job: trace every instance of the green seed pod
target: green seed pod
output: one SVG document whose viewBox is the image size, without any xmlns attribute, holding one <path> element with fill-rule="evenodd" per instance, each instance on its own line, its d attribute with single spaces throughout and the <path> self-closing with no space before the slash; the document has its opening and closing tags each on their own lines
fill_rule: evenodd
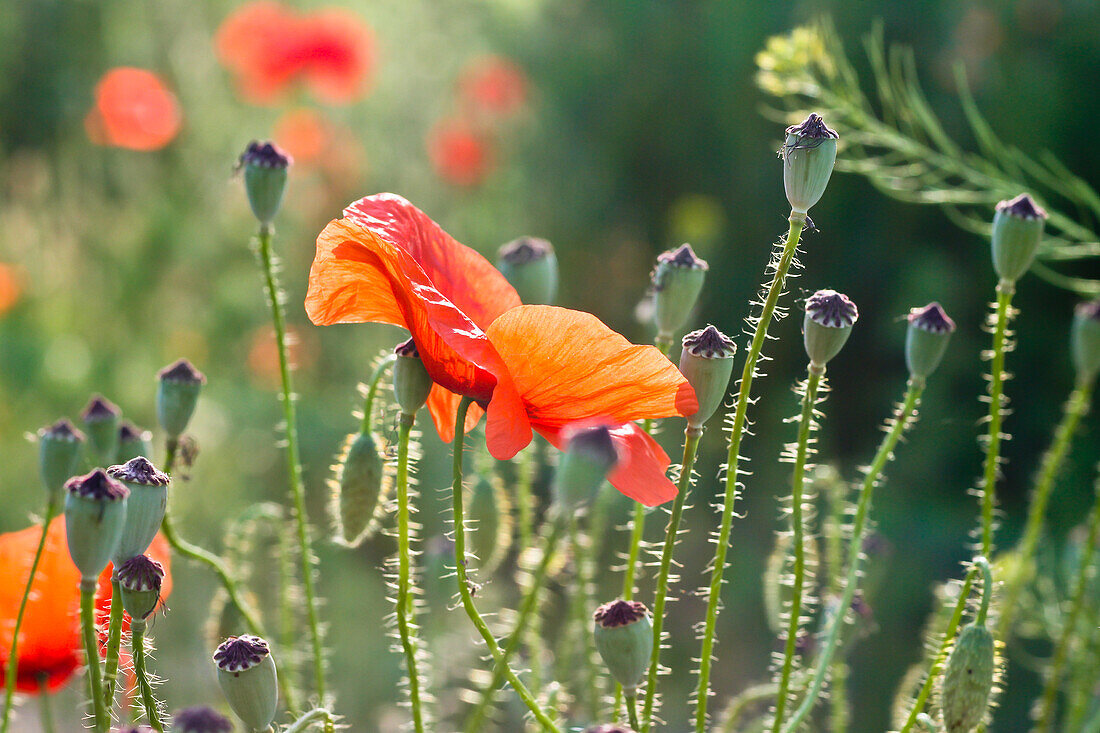
<svg viewBox="0 0 1100 733">
<path fill-rule="evenodd" d="M 39 430 L 39 465 L 41 479 L 52 501 L 59 501 L 64 484 L 75 472 L 80 456 L 81 448 L 85 440 L 85 436 L 66 419 L 61 419 L 49 427 Z"/>
<path fill-rule="evenodd" d="M 1041 240 L 1047 213 L 1033 201 L 1028 194 L 1023 193 L 1013 199 L 1001 201 L 996 206 L 992 229 L 992 255 L 995 272 L 1003 280 L 1015 282 L 1027 272 L 1033 261 Z"/>
<path fill-rule="evenodd" d="M 152 435 L 150 431 L 145 430 L 124 419 L 119 429 L 119 447 L 116 461 L 124 463 L 138 456 L 153 455 Z"/>
<path fill-rule="evenodd" d="M 479 472 L 478 476 L 468 487 L 467 516 L 474 531 L 469 533 L 470 550 L 479 560 L 479 570 L 484 575 L 489 575 L 497 568 L 510 549 L 514 528 L 509 497 L 501 478 L 488 469 Z"/>
<path fill-rule="evenodd" d="M 497 268 L 517 291 L 523 304 L 550 305 L 554 303 L 557 293 L 559 276 L 557 259 L 551 243 L 544 239 L 526 236 L 503 245 L 498 252 Z"/>
<path fill-rule="evenodd" d="M 159 372 L 156 405 L 158 422 L 170 439 L 175 440 L 185 431 L 195 409 L 200 392 L 206 381 L 206 377 L 186 359 L 180 359 Z"/>
<path fill-rule="evenodd" d="M 1100 370 L 1100 300 L 1080 304 L 1076 307 L 1071 332 L 1071 350 L 1079 384 L 1092 384 Z"/>
<path fill-rule="evenodd" d="M 604 480 L 619 461 L 618 451 L 614 444 L 611 429 L 603 424 L 584 427 L 567 428 L 563 436 L 566 447 L 557 467 L 552 484 L 552 495 L 555 502 L 568 514 L 595 497 Z"/>
<path fill-rule="evenodd" d="M 331 514 L 333 518 L 338 542 L 349 547 L 356 547 L 373 532 L 375 526 L 374 517 L 388 486 L 383 455 L 377 438 L 371 433 L 351 433 L 347 438 L 338 461 L 333 467 Z"/>
<path fill-rule="evenodd" d="M 121 590 L 123 609 L 134 619 L 144 619 L 154 611 L 160 599 L 160 593 L 164 576 L 163 566 L 145 555 L 137 555 L 116 566 L 116 573 Z"/>
<path fill-rule="evenodd" d="M 393 387 L 396 400 L 403 413 L 407 415 L 414 415 L 425 404 L 433 386 L 433 382 L 420 358 L 414 342 L 411 338 L 395 347 L 396 360 L 393 367 Z"/>
<path fill-rule="evenodd" d="M 701 429 L 722 403 L 727 393 L 733 367 L 733 361 L 736 350 L 735 342 L 711 325 L 690 333 L 683 338 L 679 369 L 694 389 L 700 410 L 687 418 L 689 428 Z"/>
<path fill-rule="evenodd" d="M 125 560 L 145 553 L 160 527 L 167 507 L 167 497 L 170 478 L 141 455 L 123 464 L 110 467 L 106 470 L 110 477 L 124 484 L 129 491 L 124 527 L 112 560 L 117 568 Z"/>
<path fill-rule="evenodd" d="M 121 412 L 117 406 L 101 396 L 95 395 L 80 415 L 89 441 L 89 445 L 96 462 L 102 464 L 115 464 L 119 446 L 119 432 L 121 417 Z"/>
<path fill-rule="evenodd" d="M 229 719 L 209 707 L 201 706 L 194 706 L 179 711 L 174 714 L 171 733 L 232 733 L 233 727 Z"/>
<path fill-rule="evenodd" d="M 689 244 L 685 243 L 676 249 L 665 252 L 658 256 L 656 265 L 651 275 L 651 282 L 654 295 L 654 322 L 660 339 L 670 341 L 687 321 L 698 300 L 709 266 L 705 261 L 697 257 Z"/>
<path fill-rule="evenodd" d="M 277 671 L 266 641 L 256 636 L 246 634 L 238 637 L 230 637 L 217 648 L 213 658 L 216 664 L 219 684 L 231 708 L 251 731 L 266 731 L 273 721 L 277 710 L 278 694 Z"/>
<path fill-rule="evenodd" d="M 288 176 L 287 170 L 292 161 L 291 157 L 272 143 L 252 141 L 241 156 L 236 169 L 243 171 L 246 190 L 251 208 L 258 221 L 265 226 L 270 225 L 280 209 Z"/>
<path fill-rule="evenodd" d="M 594 615 L 594 636 L 597 650 L 612 676 L 623 688 L 625 695 L 634 695 L 648 668 L 653 647 L 653 631 L 648 609 L 638 601 L 617 600 L 599 607 Z"/>
<path fill-rule="evenodd" d="M 836 157 L 838 134 L 826 126 L 819 115 L 812 113 L 802 123 L 787 128 L 785 142 L 779 153 L 783 161 L 783 174 L 785 193 L 794 213 L 804 214 L 819 201 L 825 190 L 832 173 Z"/>
<path fill-rule="evenodd" d="M 804 322 L 804 340 L 806 352 L 812 365 L 822 367 L 838 354 L 848 339 L 853 325 L 858 319 L 858 311 L 855 305 L 848 297 L 833 290 L 826 289 L 815 292 L 806 302 L 806 310 Z"/>
<path fill-rule="evenodd" d="M 125 486 L 111 478 L 101 469 L 96 469 L 87 475 L 74 477 L 64 485 L 68 493 L 65 503 L 66 532 L 69 551 L 73 561 L 81 574 L 82 583 L 95 583 L 113 555 L 121 537 L 126 518 L 128 490 Z"/>
<path fill-rule="evenodd" d="M 912 309 L 908 316 L 908 325 L 905 353 L 907 366 L 911 377 L 926 378 L 939 366 L 945 353 L 950 338 L 956 327 L 938 303 L 933 302 L 924 307 Z"/>
<path fill-rule="evenodd" d="M 995 664 L 994 642 L 992 634 L 984 625 L 970 624 L 963 628 L 959 634 L 947 663 L 942 680 L 941 701 L 945 731 L 949 733 L 967 733 L 975 728 L 981 721 L 986 712 L 994 680 Z"/>
</svg>

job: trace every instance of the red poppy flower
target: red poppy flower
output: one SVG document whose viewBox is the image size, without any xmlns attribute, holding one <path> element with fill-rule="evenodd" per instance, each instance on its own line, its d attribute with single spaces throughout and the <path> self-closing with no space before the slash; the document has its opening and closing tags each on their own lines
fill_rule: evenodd
<svg viewBox="0 0 1100 733">
<path fill-rule="evenodd" d="M 495 162 L 492 148 L 488 140 L 470 124 L 461 120 L 445 120 L 436 125 L 429 134 L 427 144 L 430 159 L 438 175 L 447 182 L 461 187 L 472 187 L 480 185 L 492 170 Z"/>
<path fill-rule="evenodd" d="M 654 347 L 633 345 L 590 314 L 548 306 L 521 306 L 513 288 L 485 258 L 454 240 L 426 215 L 398 195 L 382 194 L 361 199 L 345 210 L 343 219 L 331 222 L 319 236 L 306 299 L 307 314 L 315 324 L 383 322 L 409 329 L 427 370 L 437 384 L 427 404 L 442 440 L 451 441 L 458 395 L 467 395 L 487 410 L 486 439 L 490 452 L 499 459 L 509 459 L 530 442 L 533 428 L 559 446 L 561 430 L 573 422 L 600 418 L 621 426 L 614 434 L 625 461 L 609 478 L 624 494 L 652 506 L 674 498 L 676 489 L 664 474 L 670 459 L 650 437 L 631 423 L 640 419 L 692 414 L 699 408 L 693 390 L 677 369 Z M 467 430 L 477 423 L 479 412 L 467 420 Z"/>
<path fill-rule="evenodd" d="M 146 70 L 127 67 L 120 67 L 108 71 L 97 84 L 95 92 L 95 105 L 85 118 L 85 127 L 90 139 L 98 144 L 144 151 L 161 149 L 175 138 L 181 126 L 181 114 L 176 98 L 156 75 Z"/>
<path fill-rule="evenodd" d="M 9 310 L 18 302 L 22 289 L 19 276 L 13 266 L 2 263 L 0 263 L 0 316 Z"/>
<path fill-rule="evenodd" d="M 50 691 L 61 688 L 82 663 L 82 647 L 79 618 L 79 574 L 68 553 L 64 517 L 58 517 L 51 522 L 44 551 L 36 574 L 22 624 L 18 651 L 19 661 L 16 685 L 17 690 L 31 693 L 39 691 L 39 679 L 44 678 Z M 4 684 L 4 676 L 16 616 L 41 532 L 39 525 L 0 535 L 0 576 L 5 580 L 0 586 L 0 685 Z M 162 594 L 165 599 L 172 590 L 168 544 L 158 535 L 149 551 L 150 556 L 162 564 L 166 572 Z M 100 576 L 96 602 L 102 620 L 111 600 L 110 564 Z"/>
<path fill-rule="evenodd" d="M 467 66 L 460 79 L 459 90 L 464 100 L 477 110 L 499 115 L 509 115 L 515 113 L 524 104 L 527 94 L 527 78 L 523 70 L 511 60 L 500 56 L 490 55 L 476 60 Z"/>
</svg>

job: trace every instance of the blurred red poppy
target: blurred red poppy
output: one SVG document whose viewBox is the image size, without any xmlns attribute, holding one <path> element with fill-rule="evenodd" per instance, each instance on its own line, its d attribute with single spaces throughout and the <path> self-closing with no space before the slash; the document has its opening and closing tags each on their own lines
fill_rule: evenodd
<svg viewBox="0 0 1100 733">
<path fill-rule="evenodd" d="M 425 214 L 398 195 L 381 194 L 364 198 L 345 209 L 344 218 L 330 223 L 318 238 L 306 301 L 306 312 L 315 324 L 383 322 L 408 328 L 429 374 L 436 383 L 427 405 L 442 440 L 452 440 L 458 394 L 471 397 L 487 412 L 486 439 L 490 452 L 499 459 L 509 459 L 530 442 L 533 428 L 557 445 L 562 429 L 570 423 L 600 418 L 620 426 L 613 435 L 625 461 L 609 478 L 622 493 L 651 506 L 674 498 L 677 489 L 664 475 L 670 459 L 649 435 L 632 424 L 634 420 L 692 414 L 699 408 L 692 387 L 657 348 L 632 344 L 590 314 L 548 306 L 521 306 L 517 293 L 484 257 L 453 239 Z M 467 421 L 466 430 L 476 424 L 480 411 Z"/>
<path fill-rule="evenodd" d="M 157 150 L 171 142 L 179 132 L 182 122 L 181 112 L 175 97 L 158 77 L 150 71 L 127 67 L 120 67 L 108 71 L 97 84 L 95 91 L 95 104 L 85 117 L 85 128 L 90 139 L 97 144 L 143 151 Z"/>
<path fill-rule="evenodd" d="M 528 84 L 526 74 L 516 63 L 502 56 L 490 55 L 475 60 L 468 65 L 460 77 L 459 88 L 462 98 L 476 110 L 502 116 L 514 114 L 521 108 L 526 100 Z"/>
<path fill-rule="evenodd" d="M 19 278 L 14 268 L 10 265 L 0 263 L 0 315 L 2 315 L 17 303 L 21 294 L 22 290 Z"/>
<path fill-rule="evenodd" d="M 427 144 L 430 159 L 437 174 L 445 181 L 458 186 L 473 187 L 482 184 L 495 165 L 494 152 L 487 138 L 471 124 L 462 120 L 450 119 L 439 122 L 429 133 Z"/>
</svg>

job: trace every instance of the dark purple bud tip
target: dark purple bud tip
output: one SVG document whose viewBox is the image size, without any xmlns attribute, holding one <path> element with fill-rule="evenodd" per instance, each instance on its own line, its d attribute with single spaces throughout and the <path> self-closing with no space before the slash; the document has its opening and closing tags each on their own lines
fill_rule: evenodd
<svg viewBox="0 0 1100 733">
<path fill-rule="evenodd" d="M 586 729 L 584 733 L 636 733 L 633 729 L 620 724 L 600 724 Z"/>
<path fill-rule="evenodd" d="M 137 726 L 124 726 L 118 729 L 118 733 L 153 733 L 153 729 L 147 726 L 139 725 Z"/>
<path fill-rule="evenodd" d="M 220 644 L 215 652 L 213 659 L 220 670 L 228 672 L 240 672 L 258 665 L 270 652 L 266 641 L 254 635 L 245 634 L 238 637 L 230 637 Z"/>
<path fill-rule="evenodd" d="M 808 117 L 800 124 L 791 126 L 786 129 L 786 133 L 796 135 L 803 138 L 820 139 L 838 139 L 839 135 L 834 131 L 826 126 L 822 118 L 815 113 L 810 113 Z"/>
<path fill-rule="evenodd" d="M 873 617 L 873 613 L 872 609 L 861 592 L 857 592 L 853 598 L 851 605 L 852 611 L 860 617 L 865 620 L 869 619 Z"/>
<path fill-rule="evenodd" d="M 956 328 L 955 322 L 951 319 L 937 302 L 932 302 L 924 307 L 911 309 L 908 318 L 909 323 L 915 327 L 928 332 L 938 334 L 945 334 L 954 332 Z"/>
<path fill-rule="evenodd" d="M 1076 306 L 1075 311 L 1078 317 L 1096 320 L 1100 320 L 1100 299 L 1081 303 Z"/>
<path fill-rule="evenodd" d="M 115 501 L 122 500 L 128 497 L 130 492 L 124 485 L 113 479 L 100 467 L 87 474 L 71 478 L 64 486 L 68 493 L 84 498 L 100 501 Z"/>
<path fill-rule="evenodd" d="M 682 338 L 682 346 L 693 356 L 710 359 L 723 359 L 732 358 L 736 349 L 735 342 L 712 325 L 689 333 Z"/>
<path fill-rule="evenodd" d="M 38 433 L 40 439 L 45 438 L 59 441 L 82 442 L 85 440 L 85 436 L 66 418 L 62 418 L 50 426 L 40 429 Z"/>
<path fill-rule="evenodd" d="M 419 358 L 419 353 L 413 338 L 409 338 L 395 347 L 394 352 L 397 356 L 413 358 Z"/>
<path fill-rule="evenodd" d="M 119 429 L 119 434 L 120 442 L 124 442 L 142 440 L 151 437 L 151 433 L 140 428 L 130 421 L 123 421 Z"/>
<path fill-rule="evenodd" d="M 498 252 L 498 259 L 503 262 L 514 265 L 526 264 L 544 259 L 553 253 L 554 249 L 550 242 L 544 239 L 530 236 L 523 236 L 503 245 Z"/>
<path fill-rule="evenodd" d="M 567 451 L 581 453 L 602 465 L 607 466 L 609 470 L 617 464 L 619 460 L 618 451 L 614 443 L 610 427 L 606 425 L 595 425 L 590 427 L 572 428 L 567 427 L 563 433 Z"/>
<path fill-rule="evenodd" d="M 892 554 L 894 550 L 893 544 L 884 536 L 877 532 L 872 532 L 866 536 L 862 544 L 862 551 L 870 557 L 874 557 L 887 556 Z"/>
<path fill-rule="evenodd" d="M 830 289 L 816 291 L 806 302 L 806 311 L 809 315 L 811 320 L 820 325 L 835 328 L 845 328 L 853 326 L 858 319 L 858 310 L 856 306 L 847 296 Z"/>
<path fill-rule="evenodd" d="M 707 262 L 696 255 L 689 243 L 685 243 L 676 249 L 667 251 L 658 255 L 657 261 L 664 264 L 684 268 L 691 269 L 708 270 L 709 266 Z"/>
<path fill-rule="evenodd" d="M 117 570 L 118 579 L 122 587 L 132 591 L 160 591 L 165 573 L 161 564 L 144 555 L 137 555 L 123 562 Z"/>
<path fill-rule="evenodd" d="M 240 157 L 238 164 L 238 170 L 249 165 L 267 169 L 286 169 L 293 162 L 291 156 L 269 141 L 267 142 L 251 141 Z"/>
<path fill-rule="evenodd" d="M 146 457 L 138 456 L 124 464 L 112 466 L 106 470 L 110 477 L 119 481 L 147 486 L 164 486 L 170 483 L 169 476 L 158 470 Z"/>
<path fill-rule="evenodd" d="M 231 721 L 211 708 L 204 706 L 194 706 L 177 711 L 173 719 L 173 731 L 178 731 L 182 733 L 231 733 L 233 729 Z"/>
<path fill-rule="evenodd" d="M 189 360 L 182 358 L 158 372 L 158 377 L 159 381 L 177 382 L 189 384 L 205 384 L 206 380 L 205 376 L 198 370 L 193 365 Z"/>
<path fill-rule="evenodd" d="M 1044 209 L 1036 204 L 1032 198 L 1026 193 L 1022 193 L 1011 200 L 1003 200 L 996 205 L 996 210 L 1019 218 L 1031 220 L 1038 219 L 1046 219 L 1048 215 Z"/>
<path fill-rule="evenodd" d="M 607 629 L 625 626 L 635 623 L 644 619 L 648 616 L 648 610 L 645 605 L 637 601 L 617 600 L 600 606 L 594 613 L 594 620 L 603 628 Z"/>
<path fill-rule="evenodd" d="M 92 423 L 114 419 L 121 415 L 121 411 L 118 407 L 102 396 L 96 394 L 90 401 L 81 414 L 81 419 L 86 423 Z"/>
</svg>

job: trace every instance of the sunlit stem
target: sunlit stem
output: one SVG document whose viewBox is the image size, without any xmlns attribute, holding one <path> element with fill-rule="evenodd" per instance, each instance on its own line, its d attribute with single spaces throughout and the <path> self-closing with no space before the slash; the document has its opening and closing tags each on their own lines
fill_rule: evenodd
<svg viewBox="0 0 1100 733">
<path fill-rule="evenodd" d="M 105 702 L 109 710 L 113 707 L 115 684 L 117 680 L 120 654 L 123 619 L 123 610 L 121 598 L 121 589 L 117 576 L 117 568 L 112 573 L 111 583 L 112 589 L 107 644 L 105 660 L 104 687 Z"/>
<path fill-rule="evenodd" d="M 323 723 L 326 730 L 330 730 L 335 722 L 333 715 L 328 710 L 320 708 L 316 708 L 309 711 L 288 727 L 283 730 L 282 733 L 304 733 L 309 730 L 318 723 Z"/>
<path fill-rule="evenodd" d="M 993 537 L 996 484 L 999 470 L 1004 404 L 1004 370 L 1008 325 L 1011 315 L 1011 301 L 1015 288 L 1015 283 L 1003 279 L 997 286 L 997 298 L 993 329 L 993 344 L 989 392 L 990 396 L 987 441 L 982 483 L 981 554 L 990 558 L 993 548 Z"/>
<path fill-rule="evenodd" d="M 419 676 L 417 660 L 417 642 L 413 618 L 414 606 L 411 590 L 411 562 L 410 515 L 408 481 L 409 446 L 410 434 L 414 421 L 414 416 L 402 412 L 399 425 L 397 472 L 398 524 L 398 583 L 396 603 L 396 617 L 402 647 L 404 651 L 409 682 L 409 696 L 414 730 L 418 733 L 423 733 L 424 727 L 420 696 L 421 681 Z"/>
<path fill-rule="evenodd" d="M 625 696 L 629 722 L 634 731 L 639 729 L 639 722 L 637 710 L 636 695 L 628 695 L 626 697 Z"/>
<path fill-rule="evenodd" d="M 94 613 L 96 586 L 96 579 L 82 579 L 80 583 L 80 607 L 82 634 L 93 710 L 96 733 L 107 733 L 110 727 L 110 718 L 106 708 L 102 685 Z"/>
<path fill-rule="evenodd" d="M 133 655 L 134 669 L 140 692 L 144 709 L 150 725 L 157 733 L 163 733 L 164 728 L 160 718 L 158 704 L 155 698 L 146 668 L 146 658 L 145 639 L 146 621 L 142 619 L 131 619 L 131 650 Z"/>
<path fill-rule="evenodd" d="M 40 721 L 42 728 L 42 733 L 55 733 L 55 727 L 52 706 L 52 696 L 48 686 L 48 677 L 43 674 L 38 677 L 39 688 L 38 692 L 40 716 Z"/>
<path fill-rule="evenodd" d="M 363 415 L 360 432 L 365 433 L 371 433 L 375 397 L 383 376 L 388 368 L 392 365 L 397 358 L 396 353 L 390 353 L 385 356 L 376 367 L 368 381 L 368 388 L 364 400 Z"/>
</svg>

